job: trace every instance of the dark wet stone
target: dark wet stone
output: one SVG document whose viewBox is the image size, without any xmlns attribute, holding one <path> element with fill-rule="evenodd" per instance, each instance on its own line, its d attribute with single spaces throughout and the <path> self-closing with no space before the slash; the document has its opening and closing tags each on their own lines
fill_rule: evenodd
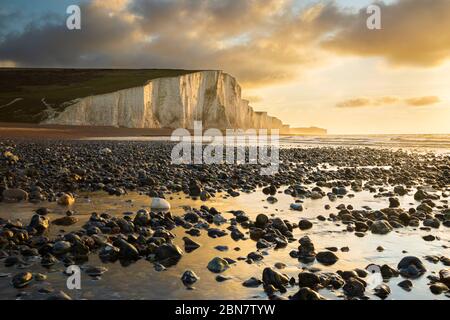
<svg viewBox="0 0 450 320">
<path fill-rule="evenodd" d="M 436 237 L 432 235 L 427 235 L 422 237 L 423 239 L 424 240 L 428 242 L 430 242 L 436 240 Z"/>
<path fill-rule="evenodd" d="M 382 275 L 383 279 L 389 279 L 393 277 L 397 277 L 399 273 L 398 272 L 398 271 L 391 267 L 385 264 L 380 267 L 380 271 Z"/>
<path fill-rule="evenodd" d="M 320 277 L 315 274 L 311 272 L 305 272 L 307 271 L 299 273 L 298 277 L 299 281 L 299 286 L 302 287 L 308 287 L 314 289 L 319 283 L 320 285 Z"/>
<path fill-rule="evenodd" d="M 408 278 L 415 278 L 419 277 L 426 272 L 426 268 L 425 267 L 419 258 L 412 256 L 407 256 L 402 259 L 399 263 L 397 267 L 397 268 L 402 276 Z"/>
<path fill-rule="evenodd" d="M 439 274 L 440 278 L 440 282 L 444 283 L 445 285 L 450 286 L 450 270 L 448 269 L 442 269 L 444 270 L 440 270 Z"/>
<path fill-rule="evenodd" d="M 300 230 L 307 230 L 312 228 L 313 226 L 313 225 L 309 220 L 303 219 L 301 220 L 300 220 L 298 225 Z"/>
<path fill-rule="evenodd" d="M 433 294 L 438 295 L 442 294 L 443 292 L 447 292 L 449 289 L 444 283 L 438 282 L 431 285 L 430 286 L 430 290 Z"/>
<path fill-rule="evenodd" d="M 267 224 L 269 220 L 269 218 L 264 214 L 260 214 L 256 217 L 255 224 L 256 226 L 260 228 L 264 228 Z"/>
<path fill-rule="evenodd" d="M 263 255 L 259 254 L 261 253 L 255 252 L 250 252 L 247 256 L 247 258 L 253 261 L 260 261 L 264 259 Z"/>
<path fill-rule="evenodd" d="M 225 276 L 220 274 L 218 275 L 217 275 L 215 279 L 216 279 L 217 282 L 224 282 L 232 279 L 232 277 L 230 276 Z"/>
<path fill-rule="evenodd" d="M 139 252 L 135 246 L 122 239 L 119 239 L 118 241 L 114 243 L 114 246 L 117 246 L 119 249 L 119 257 L 120 259 L 133 261 L 139 259 Z"/>
<path fill-rule="evenodd" d="M 385 284 L 380 284 L 382 285 L 378 285 L 375 289 L 374 287 L 374 295 L 375 295 L 382 299 L 386 299 L 389 295 L 391 292 L 391 290 L 389 286 Z"/>
<path fill-rule="evenodd" d="M 53 246 L 53 254 L 57 255 L 62 255 L 70 251 L 71 250 L 71 246 L 70 242 L 66 241 L 57 241 Z"/>
<path fill-rule="evenodd" d="M 181 278 L 182 281 L 185 286 L 191 286 L 196 282 L 198 281 L 199 277 L 191 270 L 186 270 L 183 274 Z"/>
<path fill-rule="evenodd" d="M 65 216 L 60 218 L 59 218 L 52 221 L 53 224 L 61 226 L 69 226 L 74 224 L 78 222 L 78 218 L 77 218 L 73 216 Z"/>
<path fill-rule="evenodd" d="M 388 233 L 392 231 L 392 227 L 389 223 L 389 222 L 382 220 L 377 220 L 372 224 L 370 229 L 373 234 L 378 234 L 383 235 Z"/>
<path fill-rule="evenodd" d="M 364 295 L 365 290 L 365 286 L 364 282 L 360 279 L 356 278 L 351 278 L 349 279 L 348 279 L 343 287 L 344 292 L 347 296 L 354 297 L 360 297 Z"/>
<path fill-rule="evenodd" d="M 194 228 L 187 230 L 186 233 L 192 236 L 198 237 L 199 235 L 200 237 L 201 232 L 200 230 L 196 228 Z"/>
<path fill-rule="evenodd" d="M 207 268 L 212 272 L 216 273 L 220 273 L 228 269 L 229 268 L 229 264 L 227 260 L 224 259 L 219 257 L 215 257 L 208 263 Z"/>
<path fill-rule="evenodd" d="M 262 280 L 265 286 L 266 285 L 271 285 L 278 289 L 282 288 L 289 283 L 289 278 L 285 275 L 282 274 L 268 267 L 263 270 L 263 275 Z"/>
<path fill-rule="evenodd" d="M 400 200 L 399 202 L 398 198 L 389 198 L 389 207 L 392 208 L 396 208 L 400 207 Z"/>
<path fill-rule="evenodd" d="M 34 229 L 40 234 L 44 233 L 48 228 L 49 226 L 49 219 L 44 216 L 37 214 L 35 214 L 31 219 L 29 226 L 29 227 Z"/>
<path fill-rule="evenodd" d="M 412 290 L 413 284 L 410 280 L 406 279 L 407 280 L 404 280 L 398 283 L 398 286 L 405 290 L 405 291 L 409 291 L 408 292 Z"/>
<path fill-rule="evenodd" d="M 102 261 L 108 261 L 113 262 L 117 260 L 119 258 L 120 254 L 120 249 L 114 246 L 107 244 L 109 245 L 105 245 L 100 249 L 99 254 L 99 256 Z"/>
<path fill-rule="evenodd" d="M 212 238 L 217 238 L 222 237 L 227 235 L 227 233 L 226 231 L 215 228 L 210 228 L 208 231 L 208 236 Z"/>
<path fill-rule="evenodd" d="M 266 240 L 262 238 L 257 241 L 256 246 L 259 249 L 263 249 L 271 247 L 271 243 Z"/>
<path fill-rule="evenodd" d="M 195 250 L 201 246 L 201 245 L 191 239 L 187 237 L 183 237 L 185 251 L 189 253 Z"/>
<path fill-rule="evenodd" d="M 317 261 L 327 266 L 335 264 L 338 260 L 339 259 L 333 252 L 329 251 L 325 251 L 317 253 L 316 257 Z"/>
<path fill-rule="evenodd" d="M 157 248 L 155 253 L 156 259 L 162 261 L 168 259 L 180 259 L 182 256 L 182 251 L 177 245 L 171 244 L 163 244 Z"/>
<path fill-rule="evenodd" d="M 22 272 L 15 275 L 14 275 L 11 281 L 12 285 L 16 288 L 22 288 L 28 285 L 33 279 L 33 275 L 29 272 Z"/>
<path fill-rule="evenodd" d="M 299 291 L 289 298 L 292 300 L 315 301 L 318 300 L 324 300 L 324 299 L 320 294 L 313 290 L 307 287 L 302 287 L 304 288 L 300 288 Z"/>
<path fill-rule="evenodd" d="M 262 283 L 262 281 L 256 278 L 252 277 L 249 279 L 244 281 L 242 284 L 245 287 L 254 288 L 259 287 Z"/>
<path fill-rule="evenodd" d="M 109 270 L 105 267 L 101 266 L 87 266 L 83 268 L 83 269 L 85 273 L 92 277 L 99 277 L 103 275 L 104 273 L 108 271 Z"/>
</svg>

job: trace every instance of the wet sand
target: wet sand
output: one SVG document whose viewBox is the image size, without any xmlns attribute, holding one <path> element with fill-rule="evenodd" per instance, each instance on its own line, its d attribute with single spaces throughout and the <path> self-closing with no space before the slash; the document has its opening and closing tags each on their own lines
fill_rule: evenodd
<svg viewBox="0 0 450 320">
<path fill-rule="evenodd" d="M 52 125 L 45 125 L 21 123 L 10 123 L 0 122 L 0 138 L 8 138 L 13 139 L 17 138 L 22 139 L 33 139 L 37 137 L 40 139 L 63 140 L 74 140 L 86 138 L 104 137 L 133 137 L 170 136 L 173 130 L 174 129 L 144 129 L 124 128 L 110 127 L 88 126 L 74 126 Z"/>
</svg>

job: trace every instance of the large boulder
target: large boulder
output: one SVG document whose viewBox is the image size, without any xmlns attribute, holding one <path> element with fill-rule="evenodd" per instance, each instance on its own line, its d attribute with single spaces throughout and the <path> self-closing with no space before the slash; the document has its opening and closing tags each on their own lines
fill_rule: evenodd
<svg viewBox="0 0 450 320">
<path fill-rule="evenodd" d="M 410 278 L 417 278 L 424 274 L 426 271 L 426 269 L 424 265 L 420 259 L 416 257 L 412 256 L 408 256 L 406 257 L 405 257 L 399 262 L 397 267 L 400 273 L 403 277 Z"/>
</svg>

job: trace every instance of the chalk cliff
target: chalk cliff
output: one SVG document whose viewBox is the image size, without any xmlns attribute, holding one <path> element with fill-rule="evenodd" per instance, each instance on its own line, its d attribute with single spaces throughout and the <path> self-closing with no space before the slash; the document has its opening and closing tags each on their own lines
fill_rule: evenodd
<svg viewBox="0 0 450 320">
<path fill-rule="evenodd" d="M 201 71 L 174 77 L 159 78 L 149 81 L 144 85 L 105 94 L 90 96 L 71 101 L 69 106 L 43 122 L 47 124 L 76 125 L 103 126 L 113 126 L 133 128 L 193 128 L 194 121 L 203 121 L 203 128 L 239 128 L 243 129 L 254 128 L 281 129 L 285 130 L 287 126 L 278 119 L 270 116 L 265 112 L 255 112 L 248 102 L 241 98 L 241 88 L 235 78 L 221 71 Z"/>
</svg>

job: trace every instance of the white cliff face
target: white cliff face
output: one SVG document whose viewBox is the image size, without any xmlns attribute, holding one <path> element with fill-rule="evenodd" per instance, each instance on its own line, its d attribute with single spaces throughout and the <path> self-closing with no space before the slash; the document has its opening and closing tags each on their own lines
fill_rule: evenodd
<svg viewBox="0 0 450 320">
<path fill-rule="evenodd" d="M 204 128 L 235 128 L 244 129 L 253 128 L 282 129 L 283 125 L 281 121 L 268 115 L 264 112 L 254 112 L 246 100 L 241 99 L 241 88 L 233 77 L 220 71 L 202 71 L 175 77 L 154 79 L 142 86 L 122 90 L 110 93 L 78 99 L 61 113 L 43 122 L 48 124 L 101 126 L 112 126 L 134 128 L 185 128 L 192 129 L 195 121 L 202 121 Z"/>
</svg>

